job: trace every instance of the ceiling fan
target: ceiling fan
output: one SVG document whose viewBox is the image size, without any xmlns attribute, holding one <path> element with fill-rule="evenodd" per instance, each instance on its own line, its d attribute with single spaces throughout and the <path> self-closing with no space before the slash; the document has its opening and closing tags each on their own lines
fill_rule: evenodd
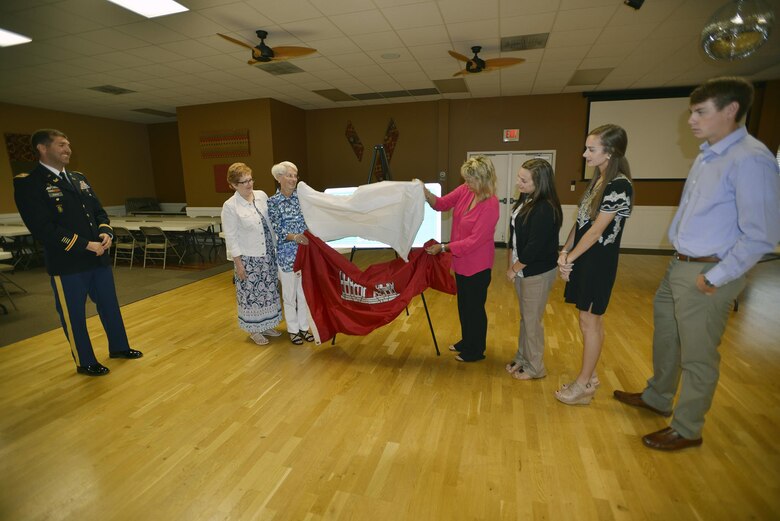
<svg viewBox="0 0 780 521">
<path fill-rule="evenodd" d="M 486 72 L 522 63 L 526 60 L 519 58 L 497 58 L 485 60 L 481 59 L 477 54 L 482 50 L 481 46 L 474 46 L 470 49 L 475 55 L 470 59 L 463 55 L 452 50 L 448 51 L 451 56 L 458 60 L 466 63 L 466 67 L 452 76 L 458 76 L 473 73 Z"/>
<path fill-rule="evenodd" d="M 267 31 L 263 30 L 257 30 L 256 33 L 261 42 L 257 45 L 253 46 L 245 42 L 217 32 L 217 35 L 231 42 L 251 50 L 252 54 L 252 58 L 246 63 L 253 65 L 259 62 L 270 62 L 281 61 L 304 56 L 314 53 L 316 49 L 306 47 L 288 46 L 280 46 L 272 48 L 265 44 L 265 39 L 268 35 Z"/>
</svg>

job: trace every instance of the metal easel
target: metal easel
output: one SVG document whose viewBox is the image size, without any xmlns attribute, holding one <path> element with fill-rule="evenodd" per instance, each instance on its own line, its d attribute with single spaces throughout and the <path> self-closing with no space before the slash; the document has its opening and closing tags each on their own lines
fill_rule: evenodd
<svg viewBox="0 0 780 521">
<path fill-rule="evenodd" d="M 380 161 L 384 180 L 391 180 L 391 174 L 385 150 L 383 145 L 379 144 L 374 146 L 371 160 L 369 164 L 369 171 L 366 185 L 371 183 L 377 161 Z M 430 331 L 437 356 L 440 356 L 440 352 L 425 297 L 424 292 L 420 294 L 424 307 Z M 356 249 L 353 245 L 350 255 L 350 263 L 353 259 L 356 251 Z M 335 345 L 336 336 L 335 334 L 330 345 Z M 408 306 L 405 313 L 409 316 Z M 399 257 L 395 252 L 396 258 Z"/>
</svg>

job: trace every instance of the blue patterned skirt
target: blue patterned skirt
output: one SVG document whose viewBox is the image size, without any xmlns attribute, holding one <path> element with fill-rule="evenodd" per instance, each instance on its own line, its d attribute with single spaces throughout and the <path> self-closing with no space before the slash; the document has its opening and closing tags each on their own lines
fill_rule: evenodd
<svg viewBox="0 0 780 521">
<path fill-rule="evenodd" d="M 235 285 L 237 294 L 239 328 L 250 333 L 262 332 L 278 325 L 282 319 L 282 308 L 278 288 L 278 276 L 276 263 L 274 254 L 260 257 L 241 256 L 247 275 L 246 280 L 241 280 L 234 274 Z"/>
</svg>

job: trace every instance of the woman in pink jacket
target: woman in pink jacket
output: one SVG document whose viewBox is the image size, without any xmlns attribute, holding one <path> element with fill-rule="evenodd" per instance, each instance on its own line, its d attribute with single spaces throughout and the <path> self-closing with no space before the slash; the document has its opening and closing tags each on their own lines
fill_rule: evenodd
<svg viewBox="0 0 780 521">
<path fill-rule="evenodd" d="M 450 351 L 460 352 L 456 359 L 462 362 L 471 362 L 485 359 L 487 320 L 485 305 L 495 253 L 494 240 L 495 229 L 499 216 L 499 207 L 496 195 L 496 178 L 494 166 L 488 158 L 479 156 L 467 159 L 460 169 L 465 183 L 440 199 L 425 188 L 425 198 L 430 206 L 439 212 L 453 209 L 451 239 L 448 244 L 434 244 L 425 250 L 430 254 L 437 254 L 443 251 L 450 251 L 452 255 L 452 266 L 456 276 L 458 311 L 461 327 L 461 340 L 449 346 Z"/>
</svg>

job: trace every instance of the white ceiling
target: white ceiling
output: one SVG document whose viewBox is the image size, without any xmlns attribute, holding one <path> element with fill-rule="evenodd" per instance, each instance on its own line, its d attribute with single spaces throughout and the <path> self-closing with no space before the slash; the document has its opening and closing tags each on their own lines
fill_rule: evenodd
<svg viewBox="0 0 780 521">
<path fill-rule="evenodd" d="M 754 80 L 780 79 L 780 36 L 777 27 L 769 42 L 752 57 L 732 63 L 710 61 L 699 48 L 699 35 L 706 21 L 727 0 L 647 0 L 638 11 L 617 0 L 178 0 L 191 11 L 148 20 L 104 0 L 0 0 L 0 27 L 33 38 L 32 43 L 0 49 L 0 102 L 148 123 L 174 120 L 132 111 L 143 108 L 175 113 L 175 107 L 235 100 L 270 97 L 303 109 L 312 109 L 453 98 L 488 97 L 693 85 L 716 75 L 739 74 Z M 507 69 L 466 77 L 469 93 L 420 96 L 363 101 L 332 102 L 311 91 L 336 88 L 350 94 L 432 88 L 434 80 L 451 78 L 462 66 L 446 52 L 451 49 L 469 56 L 471 45 L 482 45 L 481 58 L 522 57 L 528 61 Z M 250 52 L 215 35 L 218 31 L 255 44 L 258 27 L 270 32 L 266 44 L 315 47 L 318 53 L 293 61 L 303 72 L 276 77 L 246 63 Z M 546 49 L 500 53 L 500 37 L 550 32 Z M 576 70 L 615 68 L 599 85 L 566 86 Z M 104 94 L 88 88 L 108 84 L 136 91 L 125 95 Z M 780 0 L 769 0 L 779 20 Z M 397 59 L 381 58 L 388 53 L 399 54 Z"/>
</svg>

